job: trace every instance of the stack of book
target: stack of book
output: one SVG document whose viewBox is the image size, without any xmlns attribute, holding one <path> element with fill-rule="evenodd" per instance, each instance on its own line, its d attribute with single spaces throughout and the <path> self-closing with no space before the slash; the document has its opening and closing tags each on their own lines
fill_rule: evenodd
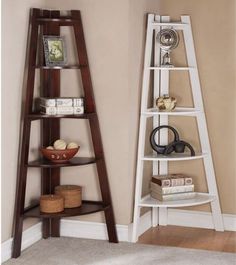
<svg viewBox="0 0 236 265">
<path fill-rule="evenodd" d="M 41 113 L 49 115 L 70 115 L 83 114 L 84 112 L 84 99 L 82 98 L 46 98 L 40 97 L 42 98 L 37 99 L 37 103 L 38 107 L 39 108 Z"/>
<path fill-rule="evenodd" d="M 194 186 L 193 181 L 191 177 L 188 177 L 182 174 L 171 174 L 169 175 L 163 175 L 153 176 L 150 183 L 151 197 L 152 197 L 160 201 L 169 201 L 187 199 L 193 198 L 195 195 L 194 190 Z"/>
</svg>

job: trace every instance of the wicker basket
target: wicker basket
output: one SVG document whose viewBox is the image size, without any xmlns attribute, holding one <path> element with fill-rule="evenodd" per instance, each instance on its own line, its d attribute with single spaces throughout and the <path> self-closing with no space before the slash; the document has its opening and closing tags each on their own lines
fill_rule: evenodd
<svg viewBox="0 0 236 265">
<path fill-rule="evenodd" d="M 62 196 L 64 199 L 64 207 L 67 208 L 75 208 L 81 206 L 82 202 L 82 187 L 75 185 L 62 185 L 55 187 L 55 194 Z"/>
<path fill-rule="evenodd" d="M 42 195 L 40 198 L 40 211 L 42 212 L 49 213 L 53 213 L 62 212 L 64 209 L 64 199 L 62 196 L 58 195 L 55 195 L 51 194 L 49 195 Z"/>
</svg>

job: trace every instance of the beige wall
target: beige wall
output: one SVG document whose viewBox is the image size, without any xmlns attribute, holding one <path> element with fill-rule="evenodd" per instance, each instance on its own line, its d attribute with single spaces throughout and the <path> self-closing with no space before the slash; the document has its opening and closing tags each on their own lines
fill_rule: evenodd
<svg viewBox="0 0 236 265">
<path fill-rule="evenodd" d="M 95 95 L 101 128 L 116 220 L 120 224 L 128 224 L 132 221 L 134 180 L 136 161 L 138 118 L 141 87 L 144 43 L 146 18 L 144 13 L 153 12 L 172 15 L 176 17 L 182 14 L 187 14 L 191 15 L 200 74 L 211 142 L 222 208 L 224 213 L 236 213 L 235 202 L 235 153 L 236 141 L 235 120 L 232 116 L 236 114 L 235 103 L 235 79 L 234 75 L 236 68 L 235 59 L 232 55 L 235 51 L 235 40 L 231 33 L 235 32 L 234 15 L 234 0 L 228 1 L 226 6 L 223 0 L 194 1 L 190 0 L 169 1 L 139 0 L 67 0 L 31 0 L 25 1 L 3 0 L 3 32 L 2 47 L 3 51 L 2 96 L 2 129 L 2 202 L 2 242 L 11 237 L 14 203 L 19 133 L 21 101 L 28 19 L 28 12 L 30 7 L 58 8 L 63 10 L 78 9 L 82 10 L 82 15 Z M 63 169 L 62 183 L 73 183 L 82 185 L 84 189 L 84 198 L 95 199 L 99 198 L 98 186 L 94 167 L 86 167 Z M 62 125 L 62 137 L 68 140 L 78 140 L 81 146 L 81 155 L 87 155 L 91 153 L 90 140 L 87 134 L 88 127 L 86 122 L 75 123 L 66 121 Z M 190 172 L 196 181 L 198 188 L 205 190 L 204 174 L 201 162 L 194 162 L 180 165 L 186 173 Z M 38 198 L 40 182 L 38 170 L 29 170 L 29 184 L 27 188 L 27 205 L 34 198 Z M 192 99 L 187 91 L 188 87 L 184 85 L 185 77 L 181 77 L 177 88 L 174 75 L 171 79 L 173 94 L 177 96 L 181 104 L 185 103 L 190 104 Z M 66 95 L 65 90 L 69 89 L 76 95 L 81 95 L 81 89 L 77 89 L 77 76 L 75 72 L 63 73 L 62 84 L 62 93 Z M 180 131 L 184 138 L 197 145 L 199 141 L 195 141 L 194 126 L 190 131 L 189 126 L 190 121 L 186 120 L 171 121 Z M 37 156 L 38 140 L 38 124 L 36 123 L 32 131 L 30 156 Z M 82 217 L 83 220 L 102 221 L 101 213 Z M 180 170 L 175 162 L 170 170 Z M 69 37 L 69 31 L 63 30 L 62 34 Z M 7 102 L 10 97 L 12 108 L 8 108 Z M 26 226 L 31 225 L 33 221 L 27 219 Z M 176 54 L 175 59 L 177 63 L 181 54 Z M 213 36 L 217 31 L 221 34 Z M 68 45 L 74 45 L 72 40 Z"/>
</svg>

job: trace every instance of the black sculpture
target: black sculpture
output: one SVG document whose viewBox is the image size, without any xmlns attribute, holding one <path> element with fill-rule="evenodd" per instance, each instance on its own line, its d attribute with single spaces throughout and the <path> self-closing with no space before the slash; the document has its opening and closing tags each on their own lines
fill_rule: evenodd
<svg viewBox="0 0 236 265">
<path fill-rule="evenodd" d="M 179 153 L 183 153 L 185 151 L 185 147 L 188 147 L 191 153 L 191 156 L 195 156 L 195 152 L 192 146 L 188 143 L 184 141 L 179 139 L 179 135 L 176 129 L 171 126 L 166 125 L 162 125 L 155 128 L 152 132 L 150 136 L 150 143 L 153 149 L 154 150 L 159 154 L 167 155 L 173 152 Z M 173 141 L 167 145 L 158 145 L 155 140 L 155 136 L 158 131 L 164 128 L 166 128 L 171 130 L 174 134 L 174 141 Z"/>
</svg>

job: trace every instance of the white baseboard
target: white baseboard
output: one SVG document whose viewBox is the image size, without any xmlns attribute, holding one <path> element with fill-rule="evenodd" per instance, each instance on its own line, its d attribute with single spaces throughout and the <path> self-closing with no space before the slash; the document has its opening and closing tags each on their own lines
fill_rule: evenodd
<svg viewBox="0 0 236 265">
<path fill-rule="evenodd" d="M 62 219 L 61 222 L 61 228 L 60 230 L 61 236 L 72 237 L 85 238 L 105 240 L 108 238 L 107 233 L 106 226 L 104 223 L 88 222 L 74 220 Z M 174 209 L 168 209 L 168 224 L 171 225 L 193 227 L 206 228 L 213 229 L 213 223 L 211 213 L 205 212 L 184 210 Z M 38 223 L 23 232 L 22 241 L 22 251 L 42 238 L 41 223 Z M 131 224 L 127 225 L 116 225 L 118 237 L 119 241 L 126 241 L 131 242 L 132 226 L 134 225 Z M 150 211 L 141 216 L 138 234 L 141 235 L 146 231 L 152 226 L 151 219 L 151 213 Z M 1 261 L 3 262 L 11 258 L 12 246 L 12 238 L 1 244 Z M 232 231 L 236 231 L 236 215 L 223 214 L 223 218 L 225 230 Z"/>
<path fill-rule="evenodd" d="M 23 250 L 30 246 L 42 238 L 41 225 L 42 227 L 41 223 L 38 223 L 25 230 L 22 235 L 22 245 L 21 250 Z M 10 239 L 6 241 L 1 244 L 1 262 L 5 262 L 7 260 L 11 258 L 12 248 L 12 244 L 13 240 L 11 237 Z"/>
<path fill-rule="evenodd" d="M 168 209 L 168 224 L 171 225 L 203 228 L 214 229 L 214 226 L 212 216 L 210 212 L 194 211 L 188 210 L 172 209 Z M 223 217 L 224 229 L 228 231 L 236 231 L 236 215 L 228 214 L 223 214 Z"/>
</svg>

